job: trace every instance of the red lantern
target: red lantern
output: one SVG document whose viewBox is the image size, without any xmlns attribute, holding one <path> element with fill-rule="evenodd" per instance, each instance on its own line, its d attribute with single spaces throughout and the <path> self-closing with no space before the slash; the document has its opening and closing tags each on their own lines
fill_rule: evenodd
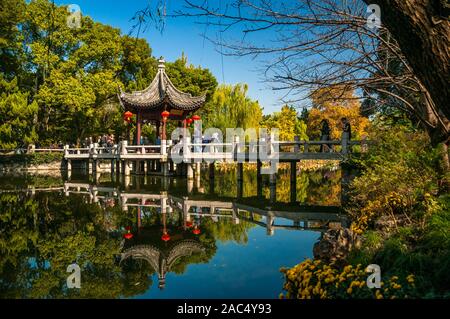
<svg viewBox="0 0 450 319">
<path fill-rule="evenodd" d="M 192 232 L 193 232 L 194 235 L 198 235 L 202 232 L 201 231 L 199 228 L 195 227 Z"/>
<path fill-rule="evenodd" d="M 202 118 L 198 115 L 194 115 L 193 117 L 192 115 L 192 120 L 197 121 L 201 119 Z"/>
<path fill-rule="evenodd" d="M 189 221 L 186 222 L 186 227 L 191 228 L 193 225 L 193 223 Z"/>
<path fill-rule="evenodd" d="M 194 119 L 190 118 L 186 120 L 188 121 L 187 122 L 189 125 L 192 124 L 193 120 Z"/>
<path fill-rule="evenodd" d="M 128 231 L 132 230 L 131 229 L 131 226 L 127 226 L 124 228 Z"/>
<path fill-rule="evenodd" d="M 165 233 L 164 233 L 161 238 L 164 242 L 166 242 L 170 240 L 171 238 L 169 234 Z"/>
<path fill-rule="evenodd" d="M 133 115 L 134 114 L 129 111 L 128 111 L 123 114 L 124 118 L 125 121 L 130 122 L 131 118 Z"/>
<path fill-rule="evenodd" d="M 162 112 L 161 115 L 164 120 L 168 118 L 170 115 L 170 113 L 169 112 L 165 110 L 165 111 Z"/>
<path fill-rule="evenodd" d="M 129 232 L 125 234 L 124 233 L 123 237 L 128 240 L 132 239 L 133 238 L 133 234 Z"/>
</svg>

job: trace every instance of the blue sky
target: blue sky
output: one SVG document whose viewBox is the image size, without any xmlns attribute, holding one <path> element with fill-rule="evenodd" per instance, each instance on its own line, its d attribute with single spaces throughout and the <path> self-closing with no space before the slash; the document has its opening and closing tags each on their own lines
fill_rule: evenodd
<svg viewBox="0 0 450 319">
<path fill-rule="evenodd" d="M 283 103 L 280 100 L 285 93 L 271 90 L 268 84 L 264 82 L 264 76 L 258 71 L 262 66 L 261 61 L 255 61 L 248 57 L 243 58 L 223 56 L 223 75 L 222 71 L 222 56 L 215 49 L 213 44 L 203 38 L 201 34 L 205 32 L 205 25 L 196 24 L 193 19 L 181 18 L 168 19 L 163 34 L 150 25 L 140 37 L 146 38 L 152 48 L 154 57 L 164 56 L 166 60 L 172 61 L 181 56 L 183 51 L 187 57 L 189 63 L 210 69 L 220 83 L 235 84 L 241 82 L 248 83 L 250 97 L 259 101 L 264 110 L 265 115 L 280 110 Z M 124 34 L 128 34 L 132 28 L 133 24 L 130 20 L 137 10 L 144 9 L 149 0 L 84 0 L 62 1 L 56 0 L 55 4 L 75 4 L 79 5 L 83 14 L 91 17 L 95 20 L 121 29 Z M 183 1 L 168 0 L 168 10 L 173 9 L 175 5 L 179 6 Z M 207 33 L 211 38 L 215 36 L 214 31 L 206 29 Z M 264 33 L 258 33 L 259 41 L 264 39 Z"/>
</svg>

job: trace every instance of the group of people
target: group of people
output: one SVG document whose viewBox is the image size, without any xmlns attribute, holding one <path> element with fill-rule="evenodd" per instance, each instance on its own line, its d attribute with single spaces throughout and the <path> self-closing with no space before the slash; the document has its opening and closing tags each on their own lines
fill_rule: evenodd
<svg viewBox="0 0 450 319">
<path fill-rule="evenodd" d="M 115 139 L 113 134 L 105 134 L 99 137 L 91 137 L 85 138 L 84 142 L 82 143 L 84 147 L 89 147 L 89 145 L 96 143 L 101 147 L 113 147 L 115 143 Z"/>
<path fill-rule="evenodd" d="M 327 141 L 331 140 L 331 129 L 329 121 L 327 119 L 323 119 L 321 122 L 321 140 L 323 141 Z M 343 117 L 342 119 L 341 117 L 342 133 L 342 139 L 345 140 L 350 141 L 351 139 L 351 125 L 347 118 Z M 327 150 L 331 152 L 333 150 L 331 145 L 329 144 L 322 144 L 319 151 L 323 152 Z"/>
</svg>

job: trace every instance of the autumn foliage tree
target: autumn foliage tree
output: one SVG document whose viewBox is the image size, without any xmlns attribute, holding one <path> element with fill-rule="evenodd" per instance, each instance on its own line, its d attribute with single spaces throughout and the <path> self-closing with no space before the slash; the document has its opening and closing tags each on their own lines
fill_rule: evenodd
<svg viewBox="0 0 450 319">
<path fill-rule="evenodd" d="M 284 105 L 280 112 L 275 112 L 272 114 L 264 117 L 263 121 L 261 122 L 261 126 L 270 129 L 275 128 L 279 129 L 279 139 L 283 141 L 293 141 L 296 135 L 301 140 L 308 140 L 308 137 L 306 133 L 306 123 L 300 119 L 298 117 L 296 110 L 292 106 Z"/>
<path fill-rule="evenodd" d="M 312 139 L 316 139 L 320 138 L 321 121 L 325 119 L 329 121 L 331 130 L 331 139 L 340 139 L 342 132 L 341 118 L 346 117 L 352 125 L 352 138 L 362 138 L 367 135 L 367 130 L 369 126 L 369 120 L 360 114 L 360 101 L 356 99 L 352 90 L 348 90 L 340 86 L 333 86 L 335 87 L 322 88 L 315 91 L 311 94 L 313 106 L 308 115 L 307 128 L 308 136 Z"/>
</svg>

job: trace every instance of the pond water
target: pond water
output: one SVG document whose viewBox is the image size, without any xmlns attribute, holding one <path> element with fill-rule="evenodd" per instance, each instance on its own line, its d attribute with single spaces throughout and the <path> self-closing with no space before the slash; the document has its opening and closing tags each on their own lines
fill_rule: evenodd
<svg viewBox="0 0 450 319">
<path fill-rule="evenodd" d="M 261 184 L 257 183 L 255 170 L 251 167 L 245 167 L 242 187 L 237 183 L 235 169 L 216 170 L 214 181 L 209 180 L 208 172 L 202 172 L 201 179 L 189 182 L 185 179 L 145 176 L 126 178 L 107 174 L 95 177 L 74 173 L 70 178 L 57 176 L 0 176 L 0 297 L 9 298 L 277 298 L 282 291 L 283 277 L 280 268 L 293 266 L 312 255 L 313 246 L 325 229 L 347 222 L 346 217 L 339 212 L 341 197 L 341 170 L 297 171 L 296 193 L 293 198 L 290 189 L 289 170 L 280 170 L 278 178 L 275 201 L 270 195 L 269 180 L 265 175 Z M 67 266 L 75 262 L 81 267 L 81 289 L 67 289 Z"/>
</svg>

